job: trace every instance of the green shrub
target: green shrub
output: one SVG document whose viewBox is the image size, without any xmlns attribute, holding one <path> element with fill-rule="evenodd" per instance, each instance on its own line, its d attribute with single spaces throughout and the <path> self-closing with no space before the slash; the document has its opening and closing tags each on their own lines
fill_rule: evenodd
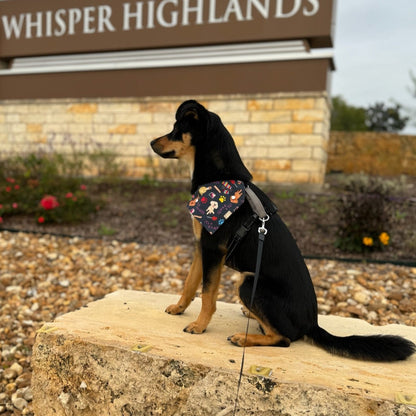
<svg viewBox="0 0 416 416">
<path fill-rule="evenodd" d="M 389 231 L 392 214 L 390 199 L 391 193 L 395 191 L 394 186 L 391 182 L 383 180 L 379 178 L 361 175 L 355 175 L 345 184 L 344 193 L 339 197 L 337 208 L 339 220 L 338 225 L 338 239 L 336 245 L 344 251 L 355 252 L 361 252 L 384 249 L 390 242 L 390 235 Z"/>
<path fill-rule="evenodd" d="M 81 175 L 86 167 L 92 163 L 96 164 L 102 173 L 107 165 L 107 171 L 115 177 L 117 173 L 114 159 L 107 151 L 99 154 L 89 155 L 75 154 L 65 155 L 52 153 L 37 155 L 33 154 L 5 159 L 0 161 L 0 224 L 5 222 L 9 216 L 22 214 L 33 215 L 35 220 L 40 224 L 47 223 L 64 223 L 79 222 L 85 220 L 99 208 L 101 201 L 96 201 L 89 192 Z"/>
</svg>

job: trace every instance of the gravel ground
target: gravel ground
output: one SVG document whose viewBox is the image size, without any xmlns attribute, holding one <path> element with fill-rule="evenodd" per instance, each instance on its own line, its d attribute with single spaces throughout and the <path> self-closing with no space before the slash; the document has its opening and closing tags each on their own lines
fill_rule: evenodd
<svg viewBox="0 0 416 416">
<path fill-rule="evenodd" d="M 182 245 L 172 246 L 151 245 L 94 239 L 70 238 L 22 233 L 0 232 L 0 294 L 1 318 L 0 339 L 1 343 L 0 366 L 0 415 L 32 415 L 31 405 L 32 397 L 30 386 L 31 374 L 30 363 L 31 351 L 37 331 L 44 322 L 49 322 L 59 315 L 76 309 L 111 292 L 121 289 L 127 289 L 171 293 L 180 293 L 191 261 L 191 247 Z M 317 293 L 320 313 L 360 318 L 377 325 L 396 323 L 416 326 L 416 268 L 381 264 L 354 263 L 320 260 L 307 260 Z M 235 285 L 238 277 L 232 270 L 226 269 L 220 290 L 219 299 L 228 302 L 236 302 Z"/>
</svg>

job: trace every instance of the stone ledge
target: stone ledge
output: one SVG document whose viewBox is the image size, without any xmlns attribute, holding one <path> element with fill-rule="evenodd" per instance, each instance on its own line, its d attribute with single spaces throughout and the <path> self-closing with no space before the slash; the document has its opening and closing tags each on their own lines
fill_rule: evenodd
<svg viewBox="0 0 416 416">
<path fill-rule="evenodd" d="M 55 322 L 45 325 L 37 336 L 32 358 L 33 374 L 32 383 L 35 414 L 39 416 L 96 415 L 231 415 L 236 392 L 242 349 L 233 346 L 225 339 L 232 333 L 245 331 L 246 320 L 241 314 L 239 305 L 218 302 L 218 309 L 206 333 L 202 335 L 192 335 L 182 332 L 183 327 L 197 316 L 201 302 L 197 298 L 182 316 L 171 316 L 164 313 L 164 308 L 177 300 L 179 296 L 129 291 L 118 291 L 77 311 L 58 317 Z M 416 357 L 397 363 L 369 363 L 332 356 L 324 351 L 303 341 L 298 341 L 289 348 L 257 347 L 246 349 L 244 374 L 237 415 L 364 415 L 416 415 L 416 408 L 395 403 L 395 397 L 408 398 L 416 393 Z M 339 335 L 380 333 L 400 334 L 416 342 L 416 328 L 394 325 L 374 327 L 360 320 L 322 315 L 319 322 L 328 330 Z M 249 375 L 251 365 L 271 368 L 272 374 L 267 378 Z M 253 321 L 251 331 L 258 327 Z"/>
</svg>

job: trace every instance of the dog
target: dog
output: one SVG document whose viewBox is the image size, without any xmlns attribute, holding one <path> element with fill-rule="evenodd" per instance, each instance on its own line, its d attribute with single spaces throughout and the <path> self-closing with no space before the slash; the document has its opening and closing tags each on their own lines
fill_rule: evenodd
<svg viewBox="0 0 416 416">
<path fill-rule="evenodd" d="M 204 333 L 216 309 L 216 302 L 223 265 L 225 264 L 241 273 L 241 280 L 238 287 L 239 298 L 250 315 L 259 322 L 262 333 L 254 334 L 237 333 L 227 339 L 236 346 L 273 346 L 288 347 L 292 342 L 305 337 L 330 353 L 351 358 L 375 361 L 387 361 L 404 360 L 416 352 L 416 345 L 400 336 L 384 335 L 338 337 L 329 333 L 318 325 L 316 296 L 309 272 L 299 249 L 290 232 L 278 214 L 275 206 L 262 190 L 252 183 L 252 176 L 242 161 L 232 137 L 217 114 L 209 111 L 195 100 L 187 100 L 179 106 L 176 113 L 176 121 L 171 132 L 151 141 L 152 150 L 163 158 L 181 159 L 188 163 L 191 171 L 191 202 L 189 206 L 195 239 L 195 249 L 192 263 L 184 285 L 184 290 L 178 302 L 167 307 L 166 312 L 173 315 L 182 314 L 192 301 L 202 280 L 202 306 L 198 317 L 183 330 L 188 333 L 198 334 Z M 258 241 L 258 225 L 248 227 L 247 223 L 253 216 L 253 210 L 247 199 L 242 198 L 242 193 L 247 186 L 255 193 L 269 217 L 257 287 L 250 307 L 254 281 Z M 245 227 L 246 233 L 236 246 L 230 247 L 236 233 Z M 239 197 L 234 201 L 236 209 L 228 207 L 219 212 L 224 207 L 223 203 L 234 195 Z M 210 197 L 220 195 L 216 204 L 209 205 Z"/>
</svg>

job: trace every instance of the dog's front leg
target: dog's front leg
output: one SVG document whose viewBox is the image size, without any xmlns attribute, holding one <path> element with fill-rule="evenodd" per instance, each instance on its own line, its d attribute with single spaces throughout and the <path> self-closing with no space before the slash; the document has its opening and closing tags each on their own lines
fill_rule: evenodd
<svg viewBox="0 0 416 416">
<path fill-rule="evenodd" d="M 194 255 L 190 270 L 187 277 L 185 281 L 184 289 L 182 295 L 177 304 L 174 304 L 167 307 L 165 311 L 169 314 L 175 315 L 183 313 L 192 301 L 195 296 L 198 287 L 202 279 L 202 264 L 201 251 L 200 244 L 197 244 Z"/>
<path fill-rule="evenodd" d="M 225 259 L 224 255 L 221 251 L 208 252 L 204 249 L 202 258 L 203 266 L 203 285 L 201 297 L 202 305 L 200 313 L 196 321 L 189 324 L 183 331 L 194 334 L 204 333 L 216 309 L 216 302 L 220 281 L 222 269 Z"/>
</svg>

